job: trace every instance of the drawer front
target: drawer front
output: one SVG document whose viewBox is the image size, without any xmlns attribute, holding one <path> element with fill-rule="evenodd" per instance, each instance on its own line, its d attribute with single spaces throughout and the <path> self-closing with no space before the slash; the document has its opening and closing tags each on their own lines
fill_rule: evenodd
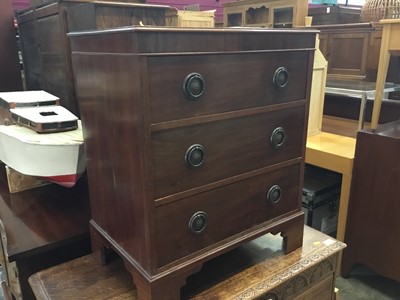
<svg viewBox="0 0 400 300">
<path fill-rule="evenodd" d="M 152 57 L 148 58 L 149 89 L 150 105 L 150 122 L 154 123 L 224 112 L 301 100 L 306 98 L 307 76 L 309 57 L 309 51 L 290 51 L 272 53 L 215 55 Z M 275 87 L 273 83 L 274 74 L 281 67 L 286 68 L 288 76 L 287 84 L 281 88 Z M 285 75 L 284 69 L 280 69 L 277 76 L 283 80 Z M 192 87 L 191 93 L 184 92 L 184 86 Z M 195 72 L 196 76 L 187 76 Z"/>
<path fill-rule="evenodd" d="M 207 184 L 294 158 L 301 156 L 304 143 L 303 139 L 305 108 L 303 106 L 288 109 L 207 123 L 177 128 L 169 130 L 154 132 L 152 136 L 154 189 L 155 199 Z M 198 167 L 186 163 L 187 154 L 197 145 L 203 147 L 204 155 L 202 163 Z M 271 144 L 271 137 L 278 128 L 283 129 L 285 138 L 283 143 L 280 147 L 276 147 Z"/>
<path fill-rule="evenodd" d="M 158 249 L 158 267 L 162 266 L 175 260 L 181 258 L 201 249 L 228 238 L 245 230 L 288 212 L 299 208 L 299 201 L 300 189 L 299 185 L 300 177 L 300 166 L 298 164 L 280 169 L 212 190 L 155 208 L 156 222 L 156 249 Z M 204 219 L 206 215 L 205 228 L 202 227 Z M 275 197 L 280 190 L 280 199 Z"/>
</svg>

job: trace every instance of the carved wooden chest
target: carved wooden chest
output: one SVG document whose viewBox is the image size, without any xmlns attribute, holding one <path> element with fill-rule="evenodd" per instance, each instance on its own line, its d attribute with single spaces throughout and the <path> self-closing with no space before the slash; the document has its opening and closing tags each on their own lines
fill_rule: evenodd
<svg viewBox="0 0 400 300">
<path fill-rule="evenodd" d="M 204 262 L 268 232 L 281 233 L 288 252 L 301 246 L 304 218 L 300 208 L 310 87 L 315 43 L 315 31 L 248 29 L 194 29 L 133 27 L 70 34 L 74 73 L 84 130 L 92 212 L 91 231 L 95 250 L 111 247 L 123 258 L 138 289 L 139 299 L 178 299 L 180 287 L 184 285 L 187 276 L 199 270 Z"/>
</svg>

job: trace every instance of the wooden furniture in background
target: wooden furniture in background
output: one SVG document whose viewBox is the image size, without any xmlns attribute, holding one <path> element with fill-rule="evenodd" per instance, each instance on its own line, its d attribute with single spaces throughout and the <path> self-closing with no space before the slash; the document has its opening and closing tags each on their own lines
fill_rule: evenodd
<svg viewBox="0 0 400 300">
<path fill-rule="evenodd" d="M 333 294 L 335 278 L 335 272 L 338 255 L 346 245 L 305 225 L 304 230 L 303 247 L 287 255 L 283 255 L 282 238 L 268 234 L 248 243 L 233 251 L 207 262 L 199 273 L 189 278 L 181 294 L 181 299 L 260 299 L 307 299 L 330 300 L 334 299 Z M 45 300 L 74 299 L 138 299 L 137 294 L 129 273 L 125 269 L 122 261 L 118 259 L 107 265 L 101 267 L 92 254 L 42 271 L 31 276 L 29 281 L 37 299 Z"/>
<path fill-rule="evenodd" d="M 328 79 L 337 79 L 341 80 L 348 79 L 363 80 L 375 82 L 377 78 L 378 67 L 382 35 L 382 24 L 374 23 L 355 23 L 353 24 L 319 25 L 311 26 L 321 31 L 320 36 L 320 49 L 324 56 L 328 62 Z M 388 82 L 400 83 L 400 60 L 396 57 L 392 57 L 389 64 L 388 71 Z"/>
<path fill-rule="evenodd" d="M 345 240 L 348 245 L 348 249 L 344 251 L 343 256 L 342 272 L 344 276 L 349 275 L 352 267 L 355 263 L 364 264 L 379 274 L 400 282 L 400 258 L 399 254 L 400 248 L 400 241 L 398 237 L 400 233 L 400 202 L 400 162 L 399 158 L 400 148 L 400 120 L 379 126 L 376 130 L 365 130 L 358 132 L 353 175 L 351 195 L 349 206 Z"/>
<path fill-rule="evenodd" d="M 159 27 L 135 27 L 103 31 L 70 33 L 72 56 L 83 125 L 86 132 L 85 144 L 92 210 L 91 231 L 96 252 L 110 246 L 123 258 L 143 299 L 177 299 L 187 276 L 198 271 L 203 263 L 267 232 L 280 232 L 285 237 L 286 251 L 290 252 L 301 246 L 304 220 L 300 207 L 308 110 L 316 32 L 311 30 L 215 29 L 198 29 Z"/>
<path fill-rule="evenodd" d="M 336 172 L 341 174 L 342 178 L 339 203 L 338 218 L 336 237 L 339 241 L 344 241 L 350 195 L 350 190 L 352 179 L 353 162 L 355 154 L 355 149 L 356 139 L 349 137 L 325 132 L 321 132 L 320 134 L 313 136 L 307 138 L 305 162 L 312 165 Z M 339 258 L 338 274 L 341 273 L 340 269 L 341 255 Z"/>
<path fill-rule="evenodd" d="M 325 132 L 349 137 L 356 138 L 357 133 L 358 129 L 358 122 L 355 120 L 350 119 L 324 115 L 323 118 L 322 127 L 322 131 Z M 369 123 L 365 123 L 365 128 L 369 128 Z"/>
<path fill-rule="evenodd" d="M 337 239 L 344 241 L 346 225 L 348 207 L 352 174 L 353 163 L 355 150 L 356 139 L 331 133 L 321 132 L 320 134 L 313 136 L 307 138 L 306 158 L 305 161 L 310 164 L 342 174 L 342 180 L 338 218 Z"/>
<path fill-rule="evenodd" d="M 74 188 L 68 189 L 55 184 L 13 194 L 9 194 L 4 166 L 0 166 L 0 233 L 1 237 L 0 248 L 0 264 L 3 266 L 7 292 L 11 292 L 16 299 L 34 299 L 28 281 L 28 277 L 39 270 L 88 254 L 91 249 L 89 231 L 89 223 L 90 213 L 87 183 L 83 177 Z"/>
<path fill-rule="evenodd" d="M 344 98 L 348 101 L 352 101 L 350 99 L 355 98 L 358 103 L 358 130 L 362 129 L 364 126 L 367 105 L 368 103 L 368 97 L 372 102 L 376 93 L 375 89 L 376 87 L 375 82 L 371 82 L 358 80 L 333 80 L 331 79 L 327 81 L 325 92 L 325 96 L 339 96 Z M 392 92 L 400 92 L 400 84 L 386 83 L 382 87 L 382 91 L 387 95 Z M 396 100 L 393 101 L 389 100 L 385 100 L 387 105 L 393 104 L 390 102 L 397 102 L 398 105 L 400 105 L 400 101 Z M 399 116 L 398 114 L 396 120 Z"/>
<path fill-rule="evenodd" d="M 209 11 L 185 11 L 173 9 L 166 12 L 166 19 L 165 26 L 186 27 L 214 27 L 215 21 L 214 23 L 214 18 L 215 10 Z"/>
<path fill-rule="evenodd" d="M 114 28 L 126 26 L 140 25 L 149 26 L 165 26 L 165 13 L 170 10 L 170 7 L 161 5 L 147 5 L 134 3 L 118 2 L 110 2 L 94 1 L 87 3 L 82 3 L 79 5 L 68 6 L 66 9 L 67 27 L 67 32 L 100 29 Z"/>
<path fill-rule="evenodd" d="M 345 118 L 349 121 L 359 120 L 360 106 L 360 98 L 339 96 L 327 95 L 325 96 L 324 111 L 324 116 L 336 117 L 341 118 Z M 383 99 L 382 104 L 381 111 L 379 117 L 379 121 L 381 124 L 391 122 L 399 119 L 400 113 L 400 100 Z M 365 123 L 371 122 L 374 99 L 372 98 L 367 98 L 365 112 Z"/>
<path fill-rule="evenodd" d="M 381 20 L 380 23 L 383 27 L 383 31 L 380 52 L 378 68 L 378 72 L 376 82 L 376 91 L 371 124 L 371 128 L 376 129 L 378 125 L 384 90 L 386 82 L 387 74 L 391 55 L 400 56 L 400 19 L 389 19 L 385 20 Z"/>
<path fill-rule="evenodd" d="M 328 62 L 328 79 L 339 80 L 355 80 L 352 82 L 375 82 L 377 78 L 382 32 L 382 25 L 374 23 L 363 23 L 361 24 L 350 24 L 319 26 L 312 27 L 321 30 L 320 37 L 320 48 Z M 360 99 L 350 97 L 325 94 L 324 114 L 339 117 L 355 119 L 360 119 Z M 386 82 L 400 83 L 400 58 L 391 54 L 387 72 Z M 381 122 L 391 121 L 397 119 L 400 106 L 400 101 L 384 100 L 384 112 L 381 117 Z M 371 121 L 372 102 L 367 100 L 365 115 L 367 121 Z M 399 99 L 399 94 L 394 93 L 389 95 L 391 99 Z M 369 90 L 376 90 L 375 85 Z"/>
<path fill-rule="evenodd" d="M 224 27 L 239 26 L 259 26 L 275 28 L 287 28 L 301 26 L 305 26 L 305 17 L 307 16 L 308 4 L 308 0 L 243 0 L 223 4 L 224 12 L 224 19 L 223 23 Z"/>
<path fill-rule="evenodd" d="M 11 0 L 2 0 L 0 3 L 0 70 L 0 92 L 18 91 L 23 89 L 21 75 L 21 71 L 18 54 L 17 43 L 16 30 L 14 26 L 14 15 Z"/>
<path fill-rule="evenodd" d="M 308 130 L 307 137 L 320 133 L 322 125 L 324 103 L 325 93 L 326 80 L 327 76 L 327 62 L 321 52 L 319 48 L 319 38 L 317 35 L 316 44 L 316 50 L 314 58 L 313 71 L 313 77 L 311 89 L 310 103 L 308 123 Z"/>
<path fill-rule="evenodd" d="M 352 23 L 362 23 L 360 16 L 361 12 L 361 7 L 340 5 L 317 5 L 309 4 L 308 11 L 308 16 L 313 16 L 312 25 L 316 26 L 321 25 L 345 24 Z"/>
<path fill-rule="evenodd" d="M 375 81 L 376 75 L 376 71 L 378 66 L 377 59 L 379 52 L 381 33 L 381 28 L 370 23 L 363 23 L 359 24 L 324 25 L 312 27 L 321 30 L 320 37 L 320 48 L 328 63 L 328 78 L 344 80 L 346 78 L 351 79 Z"/>
<path fill-rule="evenodd" d="M 42 89 L 61 98 L 61 104 L 79 117 L 79 109 L 75 94 L 75 89 L 72 71 L 69 42 L 65 34 L 69 31 L 66 10 L 75 5 L 91 2 L 87 0 L 60 0 L 53 2 L 47 2 L 38 7 L 33 7 L 19 13 L 17 17 L 20 34 L 22 53 L 25 73 L 26 89 L 31 90 Z M 103 15 L 94 20 L 94 16 L 86 11 L 84 5 L 79 8 L 87 13 L 81 20 L 85 25 L 87 29 L 101 29 L 121 26 L 138 25 L 141 20 L 144 24 L 165 25 L 165 10 L 169 7 L 163 6 L 151 6 L 129 3 L 115 3 L 115 5 L 105 4 L 102 9 Z"/>
</svg>

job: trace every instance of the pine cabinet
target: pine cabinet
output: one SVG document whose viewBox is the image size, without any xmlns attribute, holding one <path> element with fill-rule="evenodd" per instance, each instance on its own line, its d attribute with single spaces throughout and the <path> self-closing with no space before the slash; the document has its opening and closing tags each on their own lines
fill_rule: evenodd
<svg viewBox="0 0 400 300">
<path fill-rule="evenodd" d="M 305 24 L 305 16 L 307 16 L 308 2 L 303 0 L 274 0 L 270 1 L 251 0 L 247 1 L 237 1 L 223 4 L 224 12 L 224 27 L 245 26 L 251 26 L 277 28 L 288 28 L 306 25 Z"/>
</svg>

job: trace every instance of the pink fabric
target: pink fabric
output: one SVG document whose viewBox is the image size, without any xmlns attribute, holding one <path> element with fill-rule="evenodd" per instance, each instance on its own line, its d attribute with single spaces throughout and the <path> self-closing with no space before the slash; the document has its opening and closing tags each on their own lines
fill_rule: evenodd
<svg viewBox="0 0 400 300">
<path fill-rule="evenodd" d="M 30 5 L 30 0 L 12 0 L 12 5 L 14 10 L 23 10 L 28 8 L 32 5 Z"/>
</svg>

